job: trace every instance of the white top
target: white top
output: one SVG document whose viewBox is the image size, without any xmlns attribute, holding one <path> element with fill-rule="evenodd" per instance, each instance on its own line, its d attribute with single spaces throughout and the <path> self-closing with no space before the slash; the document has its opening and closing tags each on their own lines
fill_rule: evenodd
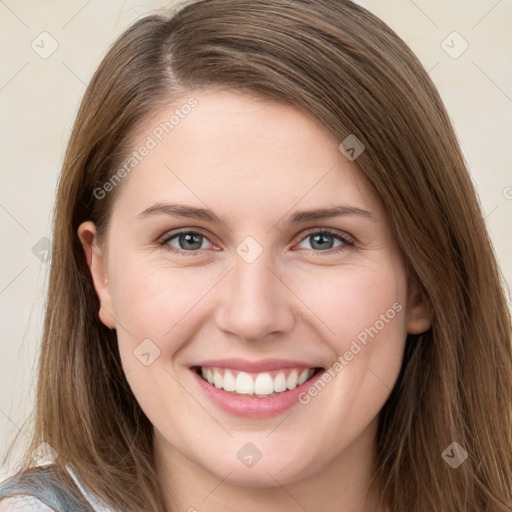
<svg viewBox="0 0 512 512">
<path fill-rule="evenodd" d="M 19 495 L 2 499 L 0 502 L 0 512 L 54 512 L 53 509 L 49 508 L 39 500 L 32 496 L 26 495 Z"/>
<path fill-rule="evenodd" d="M 56 512 L 34 497 L 29 495 L 19 495 L 17 496 L 13 496 L 0 500 L 0 512 Z M 88 489 L 84 485 L 79 479 L 77 474 L 74 469 L 69 463 L 65 467 L 77 486 L 80 490 L 95 512 L 115 512 L 115 511 L 102 505 L 94 494 Z"/>
</svg>

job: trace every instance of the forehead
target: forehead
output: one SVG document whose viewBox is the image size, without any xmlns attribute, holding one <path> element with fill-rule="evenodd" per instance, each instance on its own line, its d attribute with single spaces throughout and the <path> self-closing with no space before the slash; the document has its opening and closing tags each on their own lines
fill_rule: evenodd
<svg viewBox="0 0 512 512">
<path fill-rule="evenodd" d="M 139 210 L 148 206 L 148 201 L 163 201 L 168 200 L 220 207 L 226 216 L 244 211 L 248 214 L 276 213 L 275 206 L 292 206 L 299 203 L 303 207 L 345 203 L 358 207 L 371 205 L 378 209 L 377 198 L 355 163 L 349 160 L 340 152 L 338 139 L 314 116 L 292 106 L 262 99 L 231 91 L 193 93 L 158 111 L 143 123 L 133 138 L 130 150 L 125 163 L 129 161 L 119 200 L 126 205 Z"/>
</svg>

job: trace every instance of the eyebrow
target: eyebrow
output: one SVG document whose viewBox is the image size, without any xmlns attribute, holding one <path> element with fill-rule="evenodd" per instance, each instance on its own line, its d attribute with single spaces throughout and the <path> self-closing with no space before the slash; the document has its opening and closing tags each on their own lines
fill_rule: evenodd
<svg viewBox="0 0 512 512">
<path fill-rule="evenodd" d="M 160 214 L 165 214 L 170 216 L 188 218 L 221 224 L 227 224 L 226 220 L 219 216 L 209 209 L 180 204 L 157 203 L 143 211 L 134 218 L 141 219 Z M 333 207 L 310 210 L 297 211 L 288 218 L 286 222 L 293 224 L 297 224 L 303 222 L 320 220 L 340 216 L 351 215 L 355 215 L 375 221 L 374 216 L 368 211 L 357 207 L 346 205 L 338 205 Z"/>
</svg>

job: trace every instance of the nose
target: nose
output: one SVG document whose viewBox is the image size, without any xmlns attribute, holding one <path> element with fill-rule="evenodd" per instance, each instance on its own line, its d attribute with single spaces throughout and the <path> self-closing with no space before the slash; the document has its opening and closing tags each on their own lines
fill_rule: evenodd
<svg viewBox="0 0 512 512">
<path fill-rule="evenodd" d="M 235 253 L 234 258 L 234 267 L 223 280 L 221 298 L 216 311 L 216 324 L 225 334 L 243 341 L 255 341 L 267 339 L 271 336 L 275 338 L 282 337 L 293 328 L 295 317 L 293 306 L 293 293 L 278 274 L 271 260 L 264 251 L 256 260 L 249 263 Z"/>
</svg>

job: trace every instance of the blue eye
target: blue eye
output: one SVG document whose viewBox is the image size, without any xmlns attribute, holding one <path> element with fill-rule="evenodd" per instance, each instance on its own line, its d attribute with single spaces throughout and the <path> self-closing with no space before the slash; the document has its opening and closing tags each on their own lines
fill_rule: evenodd
<svg viewBox="0 0 512 512">
<path fill-rule="evenodd" d="M 205 236 L 200 233 L 192 231 L 181 231 L 174 234 L 170 233 L 165 239 L 160 242 L 160 245 L 166 246 L 171 252 L 189 256 L 196 256 L 199 248 L 198 246 L 201 246 L 202 240 L 207 240 Z M 184 247 L 179 247 L 177 248 L 169 244 L 174 238 L 178 241 L 179 246 L 183 245 Z"/>
<path fill-rule="evenodd" d="M 301 242 L 309 239 L 314 248 L 310 251 L 314 254 L 326 255 L 336 253 L 354 245 L 354 240 L 347 235 L 327 229 L 319 230 L 312 230 L 301 238 Z M 158 243 L 173 253 L 185 256 L 199 256 L 203 240 L 208 240 L 205 235 L 194 231 L 180 231 L 166 234 L 164 238 Z M 341 243 L 333 249 L 330 239 L 335 239 Z M 175 240 L 178 242 L 178 247 L 170 243 Z"/>
<path fill-rule="evenodd" d="M 354 241 L 346 235 L 330 230 L 324 230 L 320 231 L 310 231 L 308 235 L 302 240 L 310 240 L 313 247 L 315 249 L 314 245 L 316 245 L 316 249 L 320 250 L 314 250 L 315 253 L 321 253 L 330 254 L 338 252 L 354 244 Z M 328 241 L 330 239 L 336 239 L 341 243 L 334 249 L 328 246 L 332 244 Z"/>
</svg>

